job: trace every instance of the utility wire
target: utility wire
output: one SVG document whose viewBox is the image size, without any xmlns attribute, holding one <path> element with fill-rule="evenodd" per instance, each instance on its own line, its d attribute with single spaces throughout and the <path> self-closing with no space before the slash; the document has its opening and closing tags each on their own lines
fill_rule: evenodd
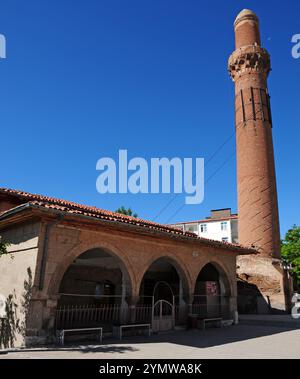
<svg viewBox="0 0 300 379">
<path fill-rule="evenodd" d="M 236 152 L 234 151 L 222 164 L 222 165 L 217 168 L 211 176 L 209 176 L 207 180 L 205 180 L 204 184 L 207 184 L 222 168 L 234 157 Z M 166 224 L 168 224 L 170 220 L 172 220 L 186 205 L 187 204 L 183 204 L 171 215 L 172 216 L 167 219 Z"/>
<path fill-rule="evenodd" d="M 204 167 L 206 167 L 208 164 L 218 153 L 231 139 L 235 134 L 235 128 L 234 131 L 219 147 L 210 157 L 205 163 Z M 222 165 L 218 167 L 212 175 L 206 180 L 205 180 L 204 184 L 208 183 L 220 170 L 222 168 L 232 159 L 236 152 L 234 151 L 223 163 Z M 170 217 L 168 219 L 166 222 L 167 223 L 172 219 L 184 208 L 185 204 L 183 204 L 183 205 L 179 207 L 175 213 Z M 155 218 L 156 219 L 172 202 L 179 194 L 176 194 L 168 203 L 158 214 Z M 231 97 L 231 88 L 227 87 Z M 197 174 L 198 173 L 196 173 L 192 180 L 194 179 Z"/>
<path fill-rule="evenodd" d="M 235 130 L 218 148 L 209 158 L 207 161 L 205 161 L 204 167 L 208 167 L 207 166 L 219 152 L 232 138 L 235 134 Z M 155 221 L 171 204 L 180 194 L 175 194 L 167 203 L 156 215 L 152 220 L 153 221 Z M 199 171 L 192 177 L 191 181 L 193 181 L 199 172 Z"/>
</svg>

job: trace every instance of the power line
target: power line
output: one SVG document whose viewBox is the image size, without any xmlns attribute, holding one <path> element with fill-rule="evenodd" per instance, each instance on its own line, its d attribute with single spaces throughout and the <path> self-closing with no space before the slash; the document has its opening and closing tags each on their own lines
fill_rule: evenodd
<svg viewBox="0 0 300 379">
<path fill-rule="evenodd" d="M 217 168 L 211 176 L 206 180 L 205 180 L 204 184 L 206 184 L 222 169 L 235 155 L 235 150 L 222 164 L 222 165 Z M 171 215 L 172 216 L 167 219 L 166 224 L 168 224 L 170 220 L 174 218 L 186 205 L 187 204 L 183 204 Z"/>
<path fill-rule="evenodd" d="M 209 158 L 206 162 L 205 160 L 204 168 L 205 166 L 206 168 L 209 163 L 219 152 L 232 138 L 235 134 L 235 130 L 218 148 Z M 152 220 L 153 221 L 155 221 L 171 204 L 180 194 L 175 194 L 167 203 L 156 215 Z M 199 172 L 199 171 L 195 173 L 196 174 L 192 177 L 191 181 L 193 181 Z"/>
</svg>

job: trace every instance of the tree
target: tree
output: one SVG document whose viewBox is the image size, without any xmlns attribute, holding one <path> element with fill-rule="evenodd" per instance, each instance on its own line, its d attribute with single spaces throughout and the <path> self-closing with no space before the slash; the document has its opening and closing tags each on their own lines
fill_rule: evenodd
<svg viewBox="0 0 300 379">
<path fill-rule="evenodd" d="M 138 218 L 138 215 L 132 211 L 130 207 L 127 209 L 123 206 L 122 206 L 115 211 L 117 213 L 119 213 L 125 215 L 131 216 L 136 218 L 137 216 Z"/>
<path fill-rule="evenodd" d="M 281 241 L 281 252 L 282 258 L 286 260 L 292 267 L 292 272 L 296 289 L 300 284 L 300 226 L 293 225 L 292 229 L 289 229 L 285 236 L 285 239 Z"/>
<path fill-rule="evenodd" d="M 0 257 L 5 254 L 8 254 L 7 249 L 7 248 L 9 245 L 9 243 L 2 242 L 1 235 L 0 237 Z"/>
</svg>

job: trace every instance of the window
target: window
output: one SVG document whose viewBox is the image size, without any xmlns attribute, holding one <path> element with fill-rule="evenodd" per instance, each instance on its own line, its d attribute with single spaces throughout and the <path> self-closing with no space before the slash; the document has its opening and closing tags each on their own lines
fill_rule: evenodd
<svg viewBox="0 0 300 379">
<path fill-rule="evenodd" d="M 228 237 L 222 237 L 222 242 L 228 242 Z"/>
<path fill-rule="evenodd" d="M 201 233 L 206 233 L 207 231 L 207 224 L 202 224 L 201 223 L 200 228 Z"/>
<path fill-rule="evenodd" d="M 226 222 L 221 222 L 221 229 L 222 231 L 226 231 L 227 229 L 227 222 L 225 221 Z"/>
<path fill-rule="evenodd" d="M 188 224 L 190 225 L 186 225 L 186 229 L 187 231 L 196 233 L 197 231 L 197 224 Z"/>
</svg>

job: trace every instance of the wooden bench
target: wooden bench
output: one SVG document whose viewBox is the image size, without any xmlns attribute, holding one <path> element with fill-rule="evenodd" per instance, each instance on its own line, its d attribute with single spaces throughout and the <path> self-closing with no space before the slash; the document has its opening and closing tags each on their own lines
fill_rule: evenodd
<svg viewBox="0 0 300 379">
<path fill-rule="evenodd" d="M 99 341 L 101 344 L 102 340 L 103 332 L 103 328 L 101 327 L 95 327 L 93 328 L 86 328 L 68 329 L 64 329 L 57 331 L 57 339 L 59 344 L 64 345 L 64 341 L 65 335 L 66 333 L 87 332 L 93 332 L 98 331 L 99 333 Z"/>
<path fill-rule="evenodd" d="M 123 329 L 136 328 L 140 328 L 138 329 L 144 328 L 148 328 L 148 336 L 152 335 L 151 334 L 151 324 L 125 324 L 121 325 L 114 325 L 113 328 L 113 336 L 122 340 L 123 333 Z"/>
<path fill-rule="evenodd" d="M 207 318 L 200 320 L 201 322 L 201 329 L 203 329 L 204 330 L 207 323 L 212 322 L 217 323 L 218 325 L 218 327 L 222 327 L 222 318 Z"/>
</svg>

